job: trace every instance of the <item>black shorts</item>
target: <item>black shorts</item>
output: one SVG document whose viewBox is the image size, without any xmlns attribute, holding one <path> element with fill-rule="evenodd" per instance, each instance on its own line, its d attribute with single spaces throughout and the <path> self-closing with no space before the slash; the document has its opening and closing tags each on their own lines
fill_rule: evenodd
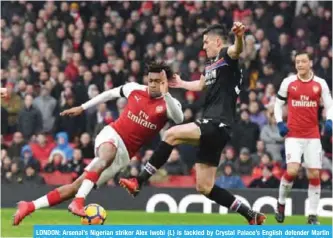
<svg viewBox="0 0 333 238">
<path fill-rule="evenodd" d="M 217 167 L 219 164 L 221 153 L 223 149 L 230 139 L 230 127 L 227 126 L 218 121 L 214 121 L 209 119 L 200 119 L 195 122 L 199 127 L 201 131 L 201 135 L 200 139 L 199 150 L 197 156 L 196 163 L 200 163 L 209 165 Z"/>
</svg>

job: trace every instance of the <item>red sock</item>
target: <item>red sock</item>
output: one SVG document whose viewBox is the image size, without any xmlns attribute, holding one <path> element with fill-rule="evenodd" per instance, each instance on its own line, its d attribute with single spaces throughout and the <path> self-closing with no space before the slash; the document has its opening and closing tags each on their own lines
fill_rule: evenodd
<svg viewBox="0 0 333 238">
<path fill-rule="evenodd" d="M 289 182 L 289 183 L 294 181 L 295 177 L 296 176 L 289 175 L 287 171 L 286 171 L 283 176 L 284 179 Z"/>
<path fill-rule="evenodd" d="M 94 171 L 86 171 L 85 178 L 86 179 L 87 179 L 91 181 L 95 184 L 96 184 L 98 180 L 100 175 L 96 172 Z"/>
<path fill-rule="evenodd" d="M 32 202 L 28 202 L 28 210 L 30 213 L 35 211 L 35 206 L 33 202 L 31 201 Z"/>
<path fill-rule="evenodd" d="M 62 202 L 62 201 L 59 191 L 56 189 L 50 192 L 46 195 L 49 203 L 49 206 L 53 206 L 58 204 Z"/>
<path fill-rule="evenodd" d="M 313 179 L 309 179 L 309 184 L 313 186 L 319 186 L 320 184 L 320 179 L 318 178 L 311 178 Z"/>
</svg>

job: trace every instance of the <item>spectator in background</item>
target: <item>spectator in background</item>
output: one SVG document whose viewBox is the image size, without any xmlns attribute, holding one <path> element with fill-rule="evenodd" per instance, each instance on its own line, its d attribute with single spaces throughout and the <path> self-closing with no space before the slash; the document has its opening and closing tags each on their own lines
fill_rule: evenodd
<svg viewBox="0 0 333 238">
<path fill-rule="evenodd" d="M 4 107 L 3 108 L 1 103 L 1 105 L 1 135 L 4 135 L 9 133 L 8 117 L 8 113 L 6 109 Z"/>
<path fill-rule="evenodd" d="M 7 111 L 8 115 L 8 120 L 9 132 L 12 133 L 16 131 L 16 127 L 17 123 L 18 115 L 22 107 L 22 104 L 21 99 L 14 91 L 14 84 L 12 83 L 7 83 L 6 87 L 7 89 L 7 97 L 2 99 L 1 104 L 2 107 Z"/>
<path fill-rule="evenodd" d="M 323 170 L 322 172 L 321 170 L 321 188 L 327 190 L 331 190 L 332 192 L 332 176 L 331 172 L 327 170 Z"/>
<path fill-rule="evenodd" d="M 13 141 L 11 145 L 8 149 L 8 155 L 11 159 L 15 159 L 20 158 L 22 148 L 25 144 L 23 136 L 21 132 L 16 132 L 13 137 Z"/>
<path fill-rule="evenodd" d="M 0 135 L 0 138 L 1 144 L 0 148 L 6 150 L 7 151 L 8 150 L 8 146 L 4 140 L 3 135 Z"/>
<path fill-rule="evenodd" d="M 280 136 L 279 131 L 277 127 L 276 121 L 274 116 L 272 112 L 268 117 L 269 121 L 269 124 L 264 126 L 262 130 L 260 135 L 260 139 L 265 143 L 266 149 L 270 154 L 272 154 L 274 162 L 275 161 L 280 161 L 282 160 L 281 153 L 281 149 L 283 145 L 284 139 L 284 138 Z"/>
<path fill-rule="evenodd" d="M 119 115 L 123 112 L 124 109 L 127 104 L 127 99 L 125 98 L 118 98 L 116 103 L 117 109 L 114 113 L 115 114 L 111 117 L 115 120 L 118 119 Z"/>
<path fill-rule="evenodd" d="M 215 184 L 220 187 L 223 188 L 229 189 L 234 188 L 243 188 L 245 187 L 244 184 L 241 179 L 240 176 L 234 174 L 234 169 L 232 164 L 228 163 L 226 163 L 223 168 L 223 175 L 217 178 Z"/>
<path fill-rule="evenodd" d="M 53 150 L 49 158 L 49 161 L 44 168 L 44 171 L 47 173 L 52 173 L 57 171 L 60 172 L 64 173 L 71 172 L 69 167 L 68 166 L 68 161 L 66 158 L 65 154 L 60 150 L 57 149 Z"/>
<path fill-rule="evenodd" d="M 267 119 L 265 115 L 264 111 L 260 111 L 259 104 L 258 102 L 251 102 L 249 106 L 250 116 L 250 120 L 252 123 L 256 123 L 261 129 L 267 123 Z"/>
<path fill-rule="evenodd" d="M 235 165 L 235 171 L 242 176 L 243 175 L 251 175 L 253 169 L 256 164 L 254 162 L 250 155 L 250 152 L 248 148 L 242 148 L 240 151 L 239 159 L 236 160 Z"/>
<path fill-rule="evenodd" d="M 41 134 L 38 134 L 36 138 L 36 142 L 31 143 L 31 148 L 33 155 L 33 157 L 37 158 L 39 161 L 43 161 L 48 160 L 49 156 L 50 156 L 51 152 L 55 146 L 54 143 L 50 142 L 48 142 L 46 137 L 44 134 L 40 133 Z"/>
<path fill-rule="evenodd" d="M 252 181 L 249 186 L 251 188 L 278 188 L 279 186 L 279 181 L 272 173 L 273 166 L 271 165 L 264 165 L 262 169 L 262 176 Z"/>
<path fill-rule="evenodd" d="M 73 141 L 74 138 L 80 135 L 81 132 L 83 132 L 85 125 L 84 115 L 79 115 L 75 117 L 70 117 L 66 116 L 62 117 L 59 117 L 57 130 L 60 131 L 65 131 L 67 132 L 69 137 L 69 141 Z M 71 108 L 75 106 L 75 99 L 73 94 L 69 94 L 65 95 L 65 104 L 61 109 L 61 111 L 63 111 Z"/>
<path fill-rule="evenodd" d="M 332 63 L 329 58 L 325 56 L 326 57 L 322 57 L 320 61 L 320 65 L 317 68 L 316 72 L 318 76 L 322 78 L 326 81 L 328 85 L 330 90 L 332 90 Z"/>
<path fill-rule="evenodd" d="M 253 161 L 256 165 L 260 163 L 260 160 L 262 156 L 266 151 L 265 144 L 262 140 L 258 140 L 256 143 L 256 152 L 252 154 L 251 153 L 251 157 Z"/>
<path fill-rule="evenodd" d="M 5 182 L 8 183 L 22 183 L 23 176 L 20 168 L 19 167 L 18 163 L 15 162 L 11 164 L 11 166 L 10 171 L 5 174 Z"/>
<path fill-rule="evenodd" d="M 107 105 L 106 103 L 102 103 L 97 106 L 97 111 L 96 111 L 93 113 L 87 115 L 87 132 L 91 135 L 95 133 L 96 127 L 101 127 L 101 129 L 104 125 L 104 121 L 106 116 L 106 114 L 108 111 Z"/>
<path fill-rule="evenodd" d="M 226 163 L 231 163 L 235 168 L 236 157 L 236 153 L 235 149 L 231 146 L 227 146 L 221 154 L 220 161 L 220 166 L 218 167 L 222 166 L 222 171 L 223 169 L 223 168 Z"/>
<path fill-rule="evenodd" d="M 21 167 L 26 168 L 29 166 L 33 167 L 36 172 L 39 172 L 40 170 L 40 165 L 39 161 L 34 158 L 33 155 L 32 151 L 29 145 L 25 145 L 22 149 L 21 154 L 21 158 L 19 162 L 22 164 Z"/>
<path fill-rule="evenodd" d="M 278 163 L 273 162 L 272 157 L 270 153 L 266 152 L 266 154 L 265 152 L 261 158 L 260 163 L 260 164 L 255 167 L 254 168 L 252 172 L 252 177 L 255 178 L 260 178 L 262 175 L 263 177 L 263 167 L 266 166 L 273 166 L 272 171 L 273 175 L 279 178 L 280 178 L 282 172 L 280 167 Z"/>
<path fill-rule="evenodd" d="M 275 92 L 275 88 L 274 88 L 273 84 L 267 84 L 266 88 L 265 89 L 265 93 L 261 100 L 262 105 L 266 108 L 268 108 L 274 106 L 276 96 Z"/>
<path fill-rule="evenodd" d="M 33 101 L 33 97 L 30 95 L 26 95 L 24 99 L 24 105 L 23 109 L 19 112 L 18 119 L 18 129 L 23 135 L 26 140 L 30 139 L 32 135 L 36 135 L 37 133 L 41 132 L 43 128 L 42 129 L 43 124 L 41 112 L 37 109 L 32 106 Z"/>
<path fill-rule="evenodd" d="M 83 133 L 80 138 L 79 150 L 80 149 L 81 149 L 83 158 L 91 158 L 91 159 L 95 157 L 94 152 L 94 146 L 91 140 L 91 138 L 89 134 L 87 133 Z"/>
<path fill-rule="evenodd" d="M 74 172 L 76 173 L 76 177 L 79 177 L 84 171 L 85 166 L 86 166 L 83 161 L 82 153 L 80 149 L 74 149 L 73 155 L 73 159 L 69 162 L 67 166 L 68 166 L 69 171 Z"/>
<path fill-rule="evenodd" d="M 57 146 L 53 149 L 52 153 L 59 150 L 63 152 L 61 153 L 64 153 L 64 158 L 68 160 L 71 160 L 73 155 L 73 148 L 69 145 L 68 138 L 68 134 L 65 132 L 59 132 L 58 134 L 57 132 L 56 138 L 57 142 Z"/>
<path fill-rule="evenodd" d="M 29 166 L 25 169 L 25 176 L 23 178 L 23 183 L 25 184 L 34 185 L 38 185 L 45 184 L 44 178 L 38 175 L 33 167 Z"/>
<path fill-rule="evenodd" d="M 188 174 L 188 170 L 187 167 L 182 160 L 181 161 L 180 155 L 177 149 L 173 149 L 172 153 L 171 153 L 169 158 L 167 162 L 163 167 L 164 171 L 165 169 L 167 173 L 169 175 L 186 175 Z"/>
<path fill-rule="evenodd" d="M 54 129 L 55 119 L 55 113 L 57 103 L 55 99 L 51 96 L 50 97 L 50 92 L 48 88 L 44 87 L 41 90 L 40 96 L 36 98 L 35 99 L 33 103 L 34 106 L 41 112 L 43 121 L 43 132 L 50 132 Z"/>
<path fill-rule="evenodd" d="M 241 113 L 241 119 L 236 125 L 234 128 L 232 138 L 232 143 L 238 151 L 243 147 L 245 147 L 249 148 L 251 153 L 255 152 L 256 144 L 257 139 L 258 141 L 260 131 L 258 125 L 250 121 L 249 115 L 249 111 L 247 110 L 242 110 Z"/>
</svg>

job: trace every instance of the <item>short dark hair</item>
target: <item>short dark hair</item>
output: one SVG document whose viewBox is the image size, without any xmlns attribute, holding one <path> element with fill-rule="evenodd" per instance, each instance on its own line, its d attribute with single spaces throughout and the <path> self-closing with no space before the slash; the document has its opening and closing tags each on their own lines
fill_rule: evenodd
<svg viewBox="0 0 333 238">
<path fill-rule="evenodd" d="M 306 51 L 302 50 L 301 51 L 297 51 L 295 54 L 295 58 L 300 55 L 307 55 L 309 59 L 309 60 L 313 60 L 312 59 L 311 55 Z"/>
<path fill-rule="evenodd" d="M 154 62 L 150 62 L 147 66 L 147 73 L 151 72 L 155 73 L 159 73 L 163 71 L 163 69 L 166 73 L 167 79 L 169 80 L 173 77 L 173 73 L 171 67 L 166 64 L 165 62 L 161 61 L 152 61 Z"/>
<path fill-rule="evenodd" d="M 213 34 L 220 36 L 221 38 L 225 38 L 227 34 L 227 30 L 226 29 L 223 25 L 219 24 L 214 24 L 208 27 L 202 32 L 202 36 L 208 34 L 212 33 Z"/>
</svg>

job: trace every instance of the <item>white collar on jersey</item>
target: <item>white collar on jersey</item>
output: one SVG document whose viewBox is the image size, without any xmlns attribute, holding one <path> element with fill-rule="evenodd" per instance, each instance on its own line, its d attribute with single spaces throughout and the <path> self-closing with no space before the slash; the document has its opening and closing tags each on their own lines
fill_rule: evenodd
<svg viewBox="0 0 333 238">
<path fill-rule="evenodd" d="M 302 81 L 303 82 L 308 82 L 312 80 L 314 76 L 314 74 L 312 70 L 309 78 L 310 79 L 302 79 L 298 73 L 297 75 L 298 79 Z"/>
</svg>

